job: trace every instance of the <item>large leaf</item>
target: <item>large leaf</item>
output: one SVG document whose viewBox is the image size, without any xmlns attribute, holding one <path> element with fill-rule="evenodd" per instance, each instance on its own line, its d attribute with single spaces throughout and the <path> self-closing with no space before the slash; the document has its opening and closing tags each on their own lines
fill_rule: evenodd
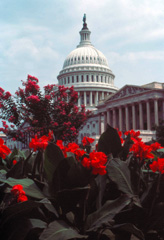
<svg viewBox="0 0 164 240">
<path fill-rule="evenodd" d="M 6 222 L 19 216 L 23 217 L 22 216 L 26 213 L 29 213 L 31 210 L 40 206 L 41 206 L 42 203 L 38 202 L 34 202 L 34 201 L 29 200 L 21 203 L 19 203 L 12 205 L 4 210 L 2 215 L 0 223 L 0 227 L 3 228 L 3 226 Z"/>
<path fill-rule="evenodd" d="M 117 130 L 113 128 L 109 125 L 107 123 L 107 130 L 103 133 L 101 135 L 98 142 L 98 151 L 100 152 L 104 152 L 106 155 L 111 154 L 114 156 L 112 157 L 117 157 L 119 153 L 122 150 L 120 137 L 119 136 Z"/>
<path fill-rule="evenodd" d="M 124 193 L 130 195 L 128 196 L 132 197 L 136 205 L 138 205 L 140 208 L 141 206 L 140 202 L 137 196 L 135 196 L 134 192 L 133 192 L 131 180 L 130 173 L 130 171 L 126 162 L 119 160 L 121 159 L 115 158 L 114 157 L 107 165 L 107 173 L 109 178 L 114 182 L 115 182 L 119 190 Z"/>
<path fill-rule="evenodd" d="M 71 227 L 65 222 L 61 220 L 57 221 L 55 221 L 50 223 L 47 228 L 43 231 L 39 238 L 39 240 L 60 240 L 77 239 L 81 239 L 88 238 L 86 237 L 88 236 L 79 234 L 77 230 Z"/>
<path fill-rule="evenodd" d="M 112 201 L 108 200 L 102 207 L 95 212 L 89 215 L 87 219 L 86 226 L 86 228 L 87 232 L 94 231 L 95 231 L 98 229 L 104 228 L 104 226 L 110 227 L 112 225 L 113 221 L 113 219 L 115 216 L 117 214 L 124 208 L 128 205 L 130 204 L 131 200 L 128 195 L 123 195 L 117 199 Z"/>
<path fill-rule="evenodd" d="M 50 143 L 47 147 L 45 151 L 44 160 L 44 169 L 48 180 L 51 184 L 51 182 L 53 178 L 54 173 L 58 166 L 64 158 L 64 156 L 61 149 L 55 144 L 54 143 Z"/>
<path fill-rule="evenodd" d="M 120 232 L 121 231 L 129 232 L 130 233 L 134 235 L 140 239 L 143 240 L 145 239 L 144 236 L 143 232 L 134 225 L 130 223 L 125 223 L 123 224 L 119 224 L 112 227 L 112 230 L 115 230 Z"/>
<path fill-rule="evenodd" d="M 29 196 L 39 199 L 42 199 L 46 197 L 43 194 L 36 185 L 32 179 L 25 178 L 23 179 L 13 179 L 15 178 L 2 179 L 1 177 L 0 182 L 6 183 L 12 187 L 15 185 L 19 184 L 23 186 L 23 189 L 28 197 Z"/>
<path fill-rule="evenodd" d="M 49 185 L 51 194 L 54 195 L 59 191 L 63 190 L 64 189 L 71 189 L 80 187 L 84 187 L 89 183 L 90 171 L 84 167 L 83 167 L 81 163 L 77 162 L 77 160 L 72 157 L 67 157 L 62 160 L 54 173 L 53 178 L 50 184 Z"/>
</svg>

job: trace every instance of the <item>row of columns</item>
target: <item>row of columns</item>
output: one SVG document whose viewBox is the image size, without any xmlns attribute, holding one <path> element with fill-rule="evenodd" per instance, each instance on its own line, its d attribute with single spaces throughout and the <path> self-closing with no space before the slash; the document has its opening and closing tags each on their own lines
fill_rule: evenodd
<svg viewBox="0 0 164 240">
<path fill-rule="evenodd" d="M 84 74 L 82 75 L 77 75 L 69 76 L 59 80 L 59 84 L 62 85 L 69 84 L 73 84 L 79 82 L 97 82 L 108 83 L 113 85 L 114 83 L 114 77 L 110 75 L 102 75 L 88 74 Z"/>
<path fill-rule="evenodd" d="M 83 104 L 86 106 L 88 105 L 92 107 L 93 105 L 96 106 L 97 106 L 100 99 L 104 99 L 106 95 L 110 95 L 109 94 L 108 92 L 90 91 L 85 91 L 83 92 L 78 92 L 78 106 L 82 106 L 80 105 Z M 87 92 L 89 95 L 89 100 L 87 104 L 87 101 Z M 82 104 L 82 98 L 84 98 L 84 102 Z M 94 102 L 93 100 L 94 97 Z"/>
<path fill-rule="evenodd" d="M 164 100 L 162 99 L 159 112 L 159 99 L 152 99 L 154 100 L 149 101 L 151 100 L 144 101 L 146 108 L 143 109 L 143 102 L 133 103 L 129 105 L 120 106 L 116 108 L 107 109 L 107 111 L 103 113 L 104 117 L 104 126 L 106 127 L 107 123 L 112 126 L 112 127 L 117 128 L 121 131 L 126 131 L 132 129 L 136 130 L 137 129 L 144 130 L 151 130 L 153 126 L 157 125 L 158 127 L 159 123 L 159 116 L 161 120 L 164 120 Z M 101 114 L 99 114 L 99 134 L 103 133 L 102 132 L 102 128 L 101 124 L 102 120 L 101 118 Z M 152 116 L 151 110 L 153 107 L 153 114 Z M 146 121 L 146 129 L 144 124 Z"/>
</svg>

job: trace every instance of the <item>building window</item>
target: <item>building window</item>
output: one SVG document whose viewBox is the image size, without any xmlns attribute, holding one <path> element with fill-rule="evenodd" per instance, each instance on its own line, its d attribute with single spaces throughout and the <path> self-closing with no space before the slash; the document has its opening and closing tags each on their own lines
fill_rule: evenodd
<svg viewBox="0 0 164 240">
<path fill-rule="evenodd" d="M 101 75 L 101 82 L 103 82 L 103 77 Z"/>
<path fill-rule="evenodd" d="M 90 127 L 90 125 L 87 125 L 88 130 Z"/>
<path fill-rule="evenodd" d="M 70 82 L 70 78 L 68 76 L 68 85 Z"/>
<path fill-rule="evenodd" d="M 87 76 L 87 82 L 89 82 L 89 78 L 87 74 L 86 78 Z"/>
<path fill-rule="evenodd" d="M 95 123 L 93 123 L 93 128 L 95 128 Z"/>
<path fill-rule="evenodd" d="M 76 79 L 78 83 L 79 81 L 79 79 L 77 75 Z"/>
<path fill-rule="evenodd" d="M 81 79 L 82 83 L 84 81 L 83 76 L 82 74 Z"/>
<path fill-rule="evenodd" d="M 96 79 L 98 83 L 98 76 L 96 76 Z"/>
<path fill-rule="evenodd" d="M 92 82 L 94 82 L 94 76 L 92 74 L 92 78 L 91 76 L 92 79 Z"/>
<path fill-rule="evenodd" d="M 74 83 L 74 77 L 72 75 L 72 83 Z"/>
</svg>

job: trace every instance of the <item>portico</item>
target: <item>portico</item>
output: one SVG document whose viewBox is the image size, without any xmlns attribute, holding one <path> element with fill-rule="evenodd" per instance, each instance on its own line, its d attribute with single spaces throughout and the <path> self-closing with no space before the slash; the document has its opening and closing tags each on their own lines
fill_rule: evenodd
<svg viewBox="0 0 164 240">
<path fill-rule="evenodd" d="M 158 126 L 160 122 L 164 119 L 164 89 L 154 89 L 150 88 L 127 85 L 111 96 L 105 101 L 98 105 L 98 109 L 99 121 L 102 121 L 102 117 L 106 127 L 106 122 L 113 127 L 118 129 L 124 132 L 131 129 L 138 130 L 142 130 L 151 131 L 155 129 L 155 126 Z M 102 133 L 101 128 L 98 133 Z"/>
</svg>

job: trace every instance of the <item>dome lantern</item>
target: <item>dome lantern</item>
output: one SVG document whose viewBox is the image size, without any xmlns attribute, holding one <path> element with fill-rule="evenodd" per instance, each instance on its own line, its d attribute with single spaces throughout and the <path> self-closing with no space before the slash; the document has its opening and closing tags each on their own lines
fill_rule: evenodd
<svg viewBox="0 0 164 240">
<path fill-rule="evenodd" d="M 81 31 L 79 32 L 80 34 L 80 44 L 76 47 L 82 47 L 88 45 L 92 45 L 90 41 L 90 36 L 91 32 L 89 30 L 87 26 L 86 19 L 86 14 L 84 14 L 83 21 L 83 27 Z"/>
</svg>

